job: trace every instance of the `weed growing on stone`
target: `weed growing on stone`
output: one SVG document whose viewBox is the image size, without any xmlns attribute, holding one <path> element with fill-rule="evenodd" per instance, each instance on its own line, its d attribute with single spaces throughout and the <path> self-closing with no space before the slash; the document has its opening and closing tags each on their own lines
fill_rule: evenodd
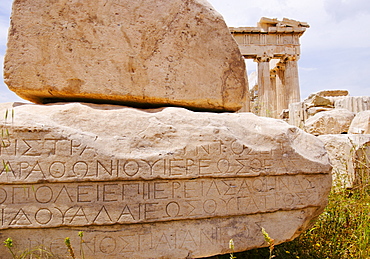
<svg viewBox="0 0 370 259">
<path fill-rule="evenodd" d="M 71 242 L 69 237 L 65 238 L 65 244 L 67 248 L 69 254 L 73 259 L 77 259 L 76 258 Z M 78 234 L 80 238 L 80 243 L 79 241 L 81 257 L 83 259 L 85 259 L 84 251 L 83 246 L 84 241 L 83 236 L 84 236 L 83 231 L 78 232 Z"/>
<path fill-rule="evenodd" d="M 234 256 L 234 243 L 233 239 L 230 239 L 229 242 L 229 249 L 231 249 L 230 258 L 231 259 L 233 259 L 238 258 Z"/>
<path fill-rule="evenodd" d="M 27 249 L 23 251 L 17 251 L 19 252 L 14 251 L 14 247 L 12 238 L 7 238 L 4 242 L 5 247 L 7 247 L 12 256 L 13 259 L 24 259 L 29 258 L 40 259 L 44 259 L 57 258 L 50 252 L 40 247 L 35 248 L 31 249 Z"/>
<path fill-rule="evenodd" d="M 65 244 L 71 257 L 74 259 L 76 259 L 74 252 L 74 251 L 71 244 L 70 239 L 71 238 L 67 237 L 65 239 Z"/>
<path fill-rule="evenodd" d="M 78 234 L 78 235 L 80 238 L 80 249 L 82 257 L 82 259 L 85 259 L 83 247 L 84 240 L 83 239 L 83 233 L 81 230 Z"/>
<path fill-rule="evenodd" d="M 273 240 L 262 226 L 262 229 L 261 230 L 264 237 L 265 241 L 269 246 L 269 259 L 271 259 L 275 257 L 272 253 L 274 249 L 274 238 Z"/>
</svg>

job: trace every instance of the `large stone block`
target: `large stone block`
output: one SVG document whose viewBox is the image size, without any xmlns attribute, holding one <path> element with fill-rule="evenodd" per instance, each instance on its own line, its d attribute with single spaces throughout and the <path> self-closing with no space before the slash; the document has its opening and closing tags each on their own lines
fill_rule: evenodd
<svg viewBox="0 0 370 259">
<path fill-rule="evenodd" d="M 347 133 L 349 129 L 351 123 L 355 115 L 354 113 L 349 111 L 345 109 L 332 109 L 334 110 L 320 112 L 309 118 L 305 121 L 305 125 L 304 127 L 307 132 L 314 135 L 333 134 L 338 134 Z"/>
<path fill-rule="evenodd" d="M 324 135 L 317 137 L 323 141 L 333 167 L 332 174 L 333 172 L 333 186 L 337 189 L 357 187 L 355 186 L 363 181 L 363 184 L 369 183 L 370 177 L 370 135 L 368 134 L 355 135 L 349 134 L 342 135 L 338 134 L 339 135 Z"/>
<path fill-rule="evenodd" d="M 359 112 L 352 121 L 350 125 L 349 132 L 351 134 L 370 134 L 370 110 L 366 110 L 366 111 Z"/>
<path fill-rule="evenodd" d="M 3 162 L 0 177 L 0 240 L 12 236 L 18 249 L 41 245 L 57 254 L 66 254 L 63 239 L 68 236 L 72 238 L 72 243 L 78 244 L 78 231 L 85 231 L 84 258 L 187 258 L 202 257 L 229 252 L 228 243 L 232 237 L 236 242 L 235 251 L 241 251 L 266 245 L 261 232 L 261 226 L 279 243 L 292 239 L 301 233 L 324 209 L 331 186 L 331 168 L 322 142 L 315 137 L 279 120 L 258 117 L 249 113 L 195 113 L 182 108 L 169 108 L 145 111 L 120 106 L 71 103 L 50 105 L 16 104 L 2 104 L 0 114 L 8 113 L 3 144 L 0 149 Z M 5 246 L 0 246 L 0 253 L 6 258 Z M 77 254 L 80 248 L 75 245 Z"/>
<path fill-rule="evenodd" d="M 14 1 L 4 68 L 5 81 L 9 88 L 24 99 L 37 103 L 43 103 L 59 101 L 80 101 L 102 103 L 116 103 L 139 107 L 156 106 L 179 106 L 204 110 L 237 111 L 246 103 L 247 87 L 247 80 L 244 60 L 222 17 L 205 0 L 164 0 L 160 1 L 152 0 L 141 1 L 121 0 L 74 1 L 70 0 L 57 1 L 49 0 Z"/>
<path fill-rule="evenodd" d="M 341 98 L 336 100 L 334 104 L 335 108 L 343 108 L 355 113 L 361 112 L 366 110 L 370 110 L 370 96 L 345 96 Z"/>
</svg>

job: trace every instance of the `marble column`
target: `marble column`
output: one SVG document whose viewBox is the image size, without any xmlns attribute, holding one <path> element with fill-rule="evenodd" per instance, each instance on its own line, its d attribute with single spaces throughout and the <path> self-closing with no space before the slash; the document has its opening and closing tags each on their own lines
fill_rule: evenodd
<svg viewBox="0 0 370 259">
<path fill-rule="evenodd" d="M 298 73 L 298 56 L 294 55 L 288 55 L 284 57 L 285 65 L 285 83 L 287 94 L 288 100 L 288 104 L 294 103 L 296 102 L 300 102 L 300 91 Z"/>
<path fill-rule="evenodd" d="M 256 57 L 254 61 L 258 63 L 258 98 L 259 110 L 258 115 L 267 117 L 271 117 L 271 113 L 272 109 L 271 105 L 274 101 L 275 99 L 274 94 L 271 87 L 270 76 L 270 71 L 269 62 L 271 58 L 272 57 L 264 56 L 258 56 L 260 57 Z"/>
<path fill-rule="evenodd" d="M 285 82 L 285 65 L 284 63 L 280 61 L 276 66 L 276 105 L 277 115 L 281 115 L 280 114 L 284 109 L 288 109 L 289 104 L 288 103 L 288 99 Z"/>
<path fill-rule="evenodd" d="M 271 113 L 269 117 L 276 118 L 278 118 L 277 109 L 277 100 L 276 96 L 277 84 L 276 77 L 277 79 L 277 71 L 276 67 L 270 70 L 270 88 L 275 98 L 273 98 L 270 102 L 269 106 L 271 109 Z"/>
</svg>

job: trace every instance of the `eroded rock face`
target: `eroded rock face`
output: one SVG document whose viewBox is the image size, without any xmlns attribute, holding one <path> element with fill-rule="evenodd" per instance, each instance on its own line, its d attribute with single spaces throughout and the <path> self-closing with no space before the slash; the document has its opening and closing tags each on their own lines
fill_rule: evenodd
<svg viewBox="0 0 370 259">
<path fill-rule="evenodd" d="M 204 0 L 171 0 L 161 1 L 151 0 L 141 1 L 117 0 L 77 1 L 27 0 L 14 2 L 7 50 L 4 66 L 5 81 L 9 88 L 24 99 L 37 103 L 61 101 L 81 101 L 104 103 L 117 103 L 132 106 L 179 106 L 203 110 L 237 111 L 247 102 L 247 81 L 244 60 L 222 17 Z"/>
<path fill-rule="evenodd" d="M 5 144 L 1 149 L 3 170 L 0 176 L 1 185 L 0 190 L 1 211 L 0 238 L 13 237 L 19 250 L 42 244 L 57 254 L 66 254 L 63 239 L 68 236 L 74 244 L 78 244 L 78 231 L 84 231 L 84 258 L 189 258 L 209 256 L 228 252 L 228 242 L 232 237 L 235 241 L 235 251 L 241 251 L 266 245 L 261 232 L 263 226 L 277 244 L 294 238 L 306 228 L 310 221 L 323 211 L 331 185 L 331 168 L 322 142 L 313 136 L 278 120 L 263 118 L 247 113 L 195 113 L 182 108 L 169 108 L 145 111 L 117 106 L 72 103 L 59 105 L 2 104 L 0 114 L 4 114 L 6 109 L 14 109 L 8 115 L 8 122 L 5 126 L 10 134 L 3 139 Z M 0 246 L 0 253 L 6 256 L 5 246 Z M 79 254 L 79 247 L 75 245 L 75 254 Z"/>
<path fill-rule="evenodd" d="M 347 133 L 349 129 L 351 123 L 355 115 L 354 113 L 349 111 L 345 109 L 334 109 L 330 111 L 326 111 L 318 113 L 311 117 L 307 119 L 304 126 L 306 131 L 307 132 L 314 135 L 333 134 L 338 134 Z"/>
<path fill-rule="evenodd" d="M 350 134 L 370 134 L 370 110 L 365 110 L 367 111 L 364 111 L 357 113 L 350 126 L 349 131 Z"/>
<path fill-rule="evenodd" d="M 370 110 L 370 96 L 346 96 L 335 100 L 335 108 L 343 108 L 355 113 L 358 113 L 363 111 Z"/>
<path fill-rule="evenodd" d="M 368 179 L 370 164 L 370 135 L 368 134 L 355 135 L 351 134 L 339 135 L 323 135 L 318 137 L 325 145 L 325 149 L 327 150 L 331 163 L 333 166 L 333 187 L 337 189 L 348 188 L 352 188 L 356 186 L 356 184 L 366 181 Z"/>
</svg>

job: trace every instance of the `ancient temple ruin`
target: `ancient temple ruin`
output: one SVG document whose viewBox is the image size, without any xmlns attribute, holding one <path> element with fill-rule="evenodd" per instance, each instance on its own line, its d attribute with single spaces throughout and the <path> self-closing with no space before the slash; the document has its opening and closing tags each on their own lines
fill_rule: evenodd
<svg viewBox="0 0 370 259">
<path fill-rule="evenodd" d="M 284 18 L 282 21 L 262 17 L 256 27 L 237 27 L 239 28 L 230 27 L 231 32 L 238 44 L 242 54 L 247 59 L 252 59 L 258 63 L 258 104 L 259 116 L 277 117 L 283 109 L 287 109 L 289 104 L 300 101 L 300 92 L 298 76 L 298 66 L 297 62 L 300 57 L 300 44 L 299 39 L 309 26 L 307 23 Z"/>
</svg>

